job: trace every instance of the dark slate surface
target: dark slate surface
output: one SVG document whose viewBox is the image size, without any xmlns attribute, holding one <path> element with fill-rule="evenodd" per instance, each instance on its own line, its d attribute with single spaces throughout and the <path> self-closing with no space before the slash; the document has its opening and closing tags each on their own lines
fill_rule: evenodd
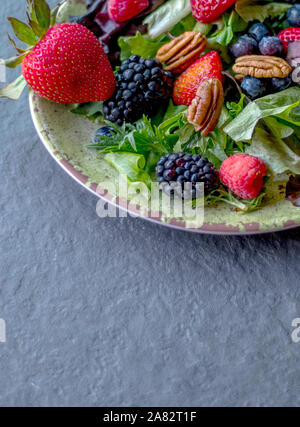
<svg viewBox="0 0 300 427">
<path fill-rule="evenodd" d="M 162 228 L 137 219 L 99 219 L 95 213 L 96 199 L 64 173 L 44 149 L 33 128 L 25 95 L 16 103 L 1 100 L 1 164 L 0 221 L 1 259 L 0 318 L 5 319 L 7 327 L 7 343 L 0 343 L 0 405 L 272 405 L 300 405 L 299 373 L 300 345 L 292 342 L 292 319 L 300 316 L 299 256 L 300 244 L 300 230 L 255 237 L 221 237 L 194 235 Z M 5 15 L 22 16 L 23 0 L 1 0 L 1 54 L 4 58 L 13 51 L 7 47 Z"/>
</svg>

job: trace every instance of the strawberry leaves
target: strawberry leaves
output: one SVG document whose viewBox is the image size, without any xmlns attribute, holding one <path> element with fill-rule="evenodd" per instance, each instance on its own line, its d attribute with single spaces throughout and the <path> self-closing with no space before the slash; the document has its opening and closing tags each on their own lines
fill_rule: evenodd
<svg viewBox="0 0 300 427">
<path fill-rule="evenodd" d="M 0 98 L 4 97 L 13 100 L 18 100 L 26 86 L 26 82 L 23 76 L 21 75 L 13 82 L 2 88 L 0 88 Z"/>
<path fill-rule="evenodd" d="M 12 26 L 15 36 L 21 41 L 26 44 L 30 47 L 34 46 L 45 34 L 49 28 L 50 24 L 51 16 L 51 12 L 49 6 L 45 0 L 27 0 L 27 10 L 26 14 L 28 19 L 28 24 L 25 23 L 15 18 L 11 17 L 8 18 Z M 23 53 L 19 51 L 23 50 L 17 47 L 15 42 L 14 42 L 9 35 L 9 39 L 18 52 Z"/>
<path fill-rule="evenodd" d="M 47 30 L 49 28 L 50 24 L 50 20 L 51 12 L 49 6 L 45 0 L 32 0 L 30 1 L 31 5 L 33 2 L 33 9 L 35 14 L 36 20 L 36 21 L 42 28 Z"/>
<path fill-rule="evenodd" d="M 7 18 L 10 22 L 15 35 L 19 40 L 30 46 L 35 45 L 37 40 L 34 32 L 33 29 L 28 26 L 28 25 L 17 19 L 12 17 Z"/>
<path fill-rule="evenodd" d="M 16 50 L 18 54 L 4 61 L 5 66 L 9 68 L 14 68 L 21 64 L 23 60 L 30 52 L 37 42 L 42 39 L 51 25 L 54 25 L 55 19 L 51 23 L 51 12 L 46 0 L 27 0 L 27 12 L 26 12 L 28 23 L 23 22 L 13 17 L 8 17 L 12 27 L 14 34 L 17 38 L 19 40 L 27 45 L 27 47 L 23 48 L 18 47 L 14 39 L 9 34 L 8 37 L 10 42 Z M 20 75 L 15 81 L 0 89 L 0 97 L 6 97 L 10 99 L 17 100 L 23 91 L 26 85 L 25 79 Z M 52 16 L 56 17 L 56 13 Z"/>
</svg>

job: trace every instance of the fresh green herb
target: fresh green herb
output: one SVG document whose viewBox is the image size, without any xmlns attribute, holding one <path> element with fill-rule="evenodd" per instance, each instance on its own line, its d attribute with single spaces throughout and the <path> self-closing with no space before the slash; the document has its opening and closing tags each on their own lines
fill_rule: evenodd
<svg viewBox="0 0 300 427">
<path fill-rule="evenodd" d="M 211 193 L 206 197 L 205 201 L 208 206 L 214 205 L 220 202 L 223 202 L 230 205 L 232 207 L 238 212 L 249 213 L 259 209 L 266 195 L 263 191 L 256 199 L 242 199 L 235 196 L 233 194 L 230 190 L 227 190 L 223 187 L 216 190 Z"/>
<path fill-rule="evenodd" d="M 163 121 L 157 127 L 145 116 L 134 124 L 124 124 L 120 127 L 112 123 L 108 123 L 115 131 L 112 137 L 99 136 L 97 144 L 88 145 L 89 147 L 95 149 L 100 153 L 104 154 L 109 153 L 132 153 L 138 155 L 143 156 L 143 170 L 148 174 L 152 173 L 159 158 L 168 152 L 172 152 L 179 138 L 179 136 L 173 132 L 184 125 L 183 112 L 179 112 L 178 114 Z M 124 162 L 127 157 L 122 155 L 121 159 L 122 163 L 122 170 L 124 170 Z M 134 162 L 135 168 L 130 176 L 136 175 L 136 162 Z M 114 165 L 117 166 L 117 161 L 119 157 L 115 155 L 114 160 Z M 132 168 L 132 162 L 126 166 L 130 169 Z M 141 160 L 138 164 L 141 169 Z"/>
</svg>

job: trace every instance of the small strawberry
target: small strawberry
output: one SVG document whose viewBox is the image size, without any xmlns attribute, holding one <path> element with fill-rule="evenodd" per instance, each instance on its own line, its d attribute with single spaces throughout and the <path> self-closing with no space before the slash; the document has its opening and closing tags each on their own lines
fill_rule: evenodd
<svg viewBox="0 0 300 427">
<path fill-rule="evenodd" d="M 281 41 L 284 47 L 285 51 L 288 51 L 288 48 L 289 42 L 298 41 L 300 41 L 300 28 L 289 28 L 282 30 L 278 35 L 278 37 Z"/>
<path fill-rule="evenodd" d="M 108 0 L 108 9 L 109 17 L 116 22 L 121 23 L 131 19 L 136 16 L 145 9 L 149 7 L 149 0 Z"/>
<path fill-rule="evenodd" d="M 14 18 L 8 18 L 17 37 L 27 45 L 26 49 L 18 48 L 14 40 L 9 37 L 10 41 L 20 54 L 5 61 L 6 66 L 13 68 L 21 64 L 23 77 L 19 77 L 16 81 L 9 85 L 10 92 L 6 91 L 11 99 L 17 99 L 21 94 L 27 82 L 30 87 L 41 96 L 55 102 L 62 103 L 81 103 L 107 100 L 113 94 L 116 82 L 111 65 L 100 43 L 94 34 L 85 27 L 77 23 L 67 23 L 55 25 L 55 12 L 51 14 L 50 9 L 45 0 L 27 0 L 28 7 L 27 11 L 28 25 Z"/>
<path fill-rule="evenodd" d="M 195 19 L 196 19 L 202 23 L 210 23 L 218 19 L 223 13 L 238 0 L 191 0 L 192 13 Z"/>
<path fill-rule="evenodd" d="M 219 79 L 222 83 L 224 79 L 222 74 L 223 68 L 221 59 L 219 55 L 216 51 L 211 51 L 206 54 L 197 60 L 182 74 L 178 78 L 175 83 L 173 93 L 173 99 L 176 105 L 190 105 L 195 97 L 200 83 L 204 80 L 213 79 Z"/>
<path fill-rule="evenodd" d="M 61 103 L 81 103 L 107 100 L 114 91 L 116 83 L 111 66 L 103 49 L 95 35 L 82 25 L 74 23 L 67 23 L 51 27 L 42 39 L 24 59 L 22 63 L 22 74 L 31 88 L 41 96 L 53 101 Z"/>
<path fill-rule="evenodd" d="M 244 199 L 257 198 L 263 187 L 263 177 L 267 175 L 267 168 L 264 162 L 254 156 L 240 153 L 242 154 L 234 154 L 223 161 L 220 170 L 220 177 L 223 183 L 233 192 L 238 196 Z"/>
</svg>

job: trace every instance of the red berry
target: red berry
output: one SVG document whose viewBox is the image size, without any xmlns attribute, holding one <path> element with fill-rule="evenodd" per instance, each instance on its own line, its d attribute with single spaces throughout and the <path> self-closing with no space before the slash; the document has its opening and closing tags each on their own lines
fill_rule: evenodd
<svg viewBox="0 0 300 427">
<path fill-rule="evenodd" d="M 108 11 L 110 18 L 116 22 L 120 23 L 129 20 L 137 15 L 145 9 L 149 7 L 149 0 L 109 0 L 108 5 Z"/>
<path fill-rule="evenodd" d="M 281 41 L 286 51 L 288 50 L 288 46 L 289 42 L 298 41 L 300 41 L 300 28 L 289 28 L 282 30 L 278 35 L 278 37 Z"/>
<path fill-rule="evenodd" d="M 244 199 L 257 198 L 263 187 L 263 177 L 267 175 L 267 169 L 265 163 L 256 157 L 246 154 L 235 154 L 223 161 L 220 170 L 220 177 L 223 183 L 238 196 Z"/>
<path fill-rule="evenodd" d="M 178 78 L 175 83 L 173 93 L 173 98 L 176 105 L 190 105 L 195 96 L 200 83 L 206 79 L 218 79 L 222 82 L 224 79 L 222 74 L 223 68 L 221 59 L 219 55 L 216 51 L 211 51 L 206 54 L 197 60 L 182 74 Z"/>
<path fill-rule="evenodd" d="M 224 11 L 234 4 L 238 0 L 191 0 L 192 11 L 194 18 L 203 23 L 209 23 L 214 21 L 220 17 Z"/>
<path fill-rule="evenodd" d="M 31 88 L 41 96 L 59 103 L 82 103 L 107 100 L 113 94 L 116 83 L 112 69 L 107 57 L 100 43 L 93 33 L 82 25 L 74 23 L 66 23 L 51 27 L 42 39 L 24 59 L 22 65 L 22 72 L 25 79 Z"/>
</svg>

